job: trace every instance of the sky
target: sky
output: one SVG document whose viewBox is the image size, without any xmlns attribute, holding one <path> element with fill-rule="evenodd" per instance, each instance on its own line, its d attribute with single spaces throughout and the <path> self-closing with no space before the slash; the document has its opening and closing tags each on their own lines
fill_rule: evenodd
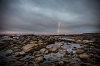
<svg viewBox="0 0 100 66">
<path fill-rule="evenodd" d="M 1 25 L 0 30 L 1 32 L 16 33 L 37 33 L 54 34 L 54 33 L 56 34 L 58 30 L 58 24 L 60 23 L 59 29 L 59 33 L 62 34 L 66 34 L 81 33 L 94 32 L 98 31 L 97 25 L 98 27 L 99 15 L 97 14 L 100 14 L 99 11 L 99 0 L 1 0 L 0 3 L 0 15 L 1 13 L 0 19 Z"/>
</svg>

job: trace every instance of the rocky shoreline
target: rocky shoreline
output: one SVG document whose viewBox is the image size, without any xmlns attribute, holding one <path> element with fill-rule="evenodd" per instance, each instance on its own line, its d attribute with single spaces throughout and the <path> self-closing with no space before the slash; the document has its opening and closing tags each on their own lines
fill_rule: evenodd
<svg viewBox="0 0 100 66">
<path fill-rule="evenodd" d="M 97 49 L 95 42 L 90 43 L 86 44 L 88 43 L 80 43 L 76 42 L 78 43 L 69 42 L 65 40 L 60 40 L 60 41 L 53 37 L 47 37 L 41 36 L 43 37 L 29 36 L 17 36 L 12 39 L 8 40 L 9 39 L 5 40 L 0 40 L 0 66 L 99 66 L 99 61 L 100 57 L 99 54 L 100 52 L 98 47 Z"/>
</svg>

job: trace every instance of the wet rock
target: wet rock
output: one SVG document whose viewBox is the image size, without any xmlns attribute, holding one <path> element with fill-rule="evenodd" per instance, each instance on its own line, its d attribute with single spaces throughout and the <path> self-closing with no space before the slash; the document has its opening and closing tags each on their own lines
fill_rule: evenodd
<svg viewBox="0 0 100 66">
<path fill-rule="evenodd" d="M 48 54 L 49 52 L 47 49 L 44 54 Z"/>
<path fill-rule="evenodd" d="M 31 41 L 30 44 L 38 43 L 37 42 L 37 41 Z"/>
<path fill-rule="evenodd" d="M 7 56 L 11 55 L 13 52 L 14 51 L 10 49 L 5 52 Z"/>
<path fill-rule="evenodd" d="M 44 55 L 43 54 L 36 54 L 35 57 L 39 57 Z"/>
<path fill-rule="evenodd" d="M 40 63 L 39 66 L 53 66 L 55 64 L 50 63 L 52 62 L 47 61 L 47 62 Z"/>
<path fill-rule="evenodd" d="M 59 65 L 63 65 L 65 63 L 63 61 L 59 61 L 58 64 Z"/>
<path fill-rule="evenodd" d="M 19 52 L 17 52 L 16 51 L 15 56 L 20 56 L 25 55 L 25 52 L 23 51 Z"/>
<path fill-rule="evenodd" d="M 41 53 L 38 51 L 34 51 L 33 55 L 34 54 L 35 55 Z"/>
<path fill-rule="evenodd" d="M 76 51 L 77 54 L 81 54 L 84 53 L 84 50 L 80 48 L 79 47 Z"/>
<path fill-rule="evenodd" d="M 61 60 L 66 63 L 70 63 L 71 61 L 71 59 L 69 58 L 65 58 Z"/>
<path fill-rule="evenodd" d="M 27 52 L 31 51 L 33 48 L 34 46 L 35 48 L 36 44 L 28 44 L 22 47 L 23 50 L 21 51 Z"/>
<path fill-rule="evenodd" d="M 36 58 L 35 59 L 36 64 L 37 63 L 42 62 L 44 58 L 41 56 Z"/>
<path fill-rule="evenodd" d="M 14 49 L 18 49 L 19 48 L 15 46 Z"/>
<path fill-rule="evenodd" d="M 33 61 L 33 66 L 39 66 L 39 64 L 37 64 L 34 62 Z"/>
<path fill-rule="evenodd" d="M 58 53 L 49 53 L 51 54 L 44 55 L 44 58 L 48 61 L 52 61 L 53 62 L 59 60 L 60 60 L 60 59 L 62 56 L 62 54 Z"/>
<path fill-rule="evenodd" d="M 91 43 L 95 41 L 89 40 L 83 40 L 83 43 Z"/>
<path fill-rule="evenodd" d="M 50 48 L 49 51 L 52 52 L 57 52 L 57 48 Z"/>
<path fill-rule="evenodd" d="M 41 54 L 44 54 L 47 49 L 43 48 L 44 49 L 40 49 Z"/>
<path fill-rule="evenodd" d="M 34 59 L 34 56 L 32 56 L 26 55 L 26 56 L 20 59 L 21 60 L 33 59 Z"/>
<path fill-rule="evenodd" d="M 19 61 L 17 61 L 10 66 L 23 66 L 23 63 Z"/>
<path fill-rule="evenodd" d="M 64 45 L 60 43 L 55 43 L 55 47 L 58 48 L 59 48 Z"/>
<path fill-rule="evenodd" d="M 80 40 L 75 41 L 78 43 L 79 43 L 83 42 Z"/>
<path fill-rule="evenodd" d="M 59 50 L 59 54 L 60 52 L 64 57 L 66 55 L 67 51 L 65 50 Z"/>
<path fill-rule="evenodd" d="M 48 49 L 52 48 L 52 43 L 51 45 L 47 45 L 46 48 Z"/>
<path fill-rule="evenodd" d="M 76 47 L 73 47 L 72 50 L 76 50 Z"/>
<path fill-rule="evenodd" d="M 36 51 L 33 53 L 35 57 L 38 57 L 43 56 L 43 52 L 42 54 L 40 51 Z"/>
<path fill-rule="evenodd" d="M 80 53 L 79 58 L 84 60 L 88 60 L 90 56 L 88 54 L 84 53 L 85 54 L 81 54 Z"/>
</svg>

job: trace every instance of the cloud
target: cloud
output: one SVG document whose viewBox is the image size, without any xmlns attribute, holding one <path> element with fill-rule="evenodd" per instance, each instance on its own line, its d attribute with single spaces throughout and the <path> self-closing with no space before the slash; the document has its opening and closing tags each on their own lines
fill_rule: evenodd
<svg viewBox="0 0 100 66">
<path fill-rule="evenodd" d="M 97 23 L 99 20 L 99 18 L 97 14 L 99 14 L 98 7 L 98 1 L 82 0 L 51 0 L 16 0 L 10 0 L 8 1 L 2 0 L 2 5 L 1 3 L 2 11 L 0 12 L 2 15 L 2 22 L 4 26 L 5 27 L 1 26 L 3 27 L 5 31 L 14 31 L 12 32 L 20 31 L 37 32 L 47 32 L 54 33 L 58 30 L 57 29 L 58 22 L 61 22 L 61 29 L 62 33 L 75 33 L 88 32 L 92 32 L 97 30 Z"/>
</svg>

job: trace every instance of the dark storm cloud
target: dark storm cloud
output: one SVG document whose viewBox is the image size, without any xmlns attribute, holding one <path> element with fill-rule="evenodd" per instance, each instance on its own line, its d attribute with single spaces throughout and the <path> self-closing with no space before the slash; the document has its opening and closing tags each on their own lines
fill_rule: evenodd
<svg viewBox="0 0 100 66">
<path fill-rule="evenodd" d="M 22 31 L 22 32 L 26 31 L 31 32 L 46 32 L 55 33 L 57 30 L 57 26 L 58 22 L 61 22 L 61 27 L 60 29 L 61 33 L 76 33 L 89 32 L 93 32 L 97 30 L 96 25 L 97 27 L 97 23 L 99 20 L 99 15 L 98 17 L 99 11 L 99 0 L 1 0 L 0 7 L 1 11 L 0 12 L 2 15 L 0 17 L 2 19 L 3 27 L 5 31 L 13 31 L 18 32 Z"/>
</svg>

